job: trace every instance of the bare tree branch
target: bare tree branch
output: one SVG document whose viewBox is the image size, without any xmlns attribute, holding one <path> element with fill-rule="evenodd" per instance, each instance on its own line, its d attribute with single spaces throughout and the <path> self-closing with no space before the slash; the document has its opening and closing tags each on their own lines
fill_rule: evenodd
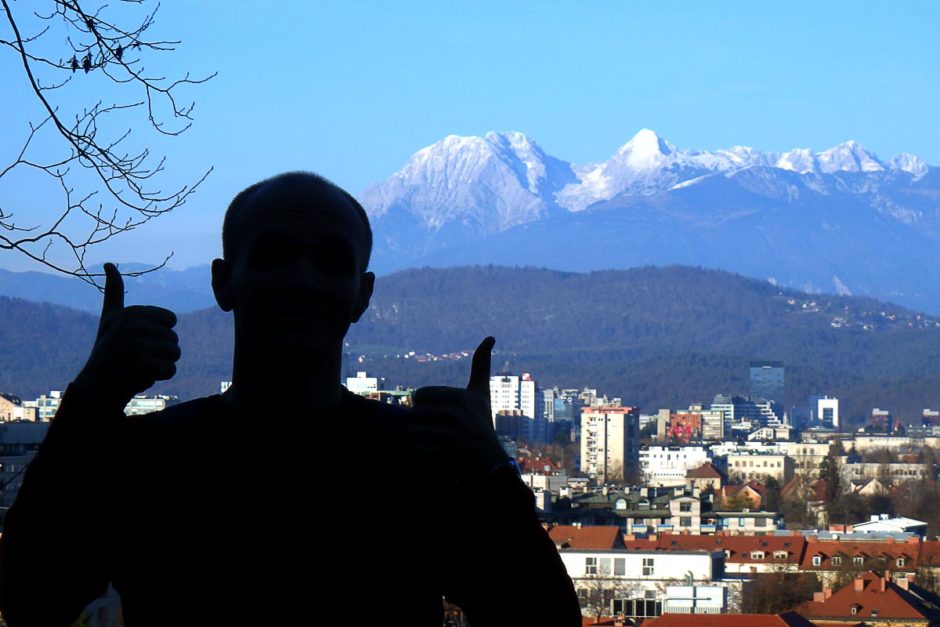
<svg viewBox="0 0 940 627">
<path fill-rule="evenodd" d="M 18 174 L 37 176 L 51 184 L 46 189 L 57 189 L 61 205 L 51 213 L 55 216 L 23 223 L 14 210 L 0 202 L 0 250 L 16 251 L 52 269 L 100 287 L 103 274 L 89 272 L 84 262 L 88 249 L 182 206 L 211 172 L 211 168 L 192 183 L 164 191 L 156 182 L 165 167 L 165 157 L 154 157 L 148 148 L 124 150 L 124 145 L 131 140 L 133 127 L 114 132 L 113 128 L 135 109 L 145 112 L 149 128 L 164 136 L 177 136 L 191 127 L 194 102 L 178 101 L 179 90 L 211 80 L 215 74 L 193 79 L 188 72 L 181 78 L 172 79 L 146 72 L 142 57 L 175 50 L 179 41 L 148 38 L 159 4 L 134 19 L 132 28 L 121 24 L 122 16 L 114 17 L 107 3 L 87 12 L 77 0 L 48 0 L 52 6 L 44 12 L 15 8 L 16 0 L 0 0 L 9 33 L 0 28 L 0 51 L 7 48 L 15 53 L 43 115 L 39 123 L 29 122 L 27 137 L 11 163 L 0 166 L 0 181 Z M 106 103 L 102 100 L 71 112 L 64 89 L 79 79 L 101 77 L 131 97 L 127 101 Z M 36 156 L 39 135 L 57 137 L 63 152 L 55 156 Z M 172 252 L 158 265 L 129 275 L 134 276 L 159 269 L 171 258 Z M 121 0 L 122 5 L 143 5 L 147 0 Z M 55 47 L 66 51 L 67 57 L 56 58 Z M 60 93 L 63 103 L 55 102 Z"/>
</svg>

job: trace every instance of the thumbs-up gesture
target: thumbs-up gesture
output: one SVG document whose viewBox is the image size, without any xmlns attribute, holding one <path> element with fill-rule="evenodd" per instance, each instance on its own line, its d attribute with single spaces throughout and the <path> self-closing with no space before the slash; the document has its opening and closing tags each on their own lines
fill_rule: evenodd
<svg viewBox="0 0 940 627">
<path fill-rule="evenodd" d="M 485 479 L 494 467 L 508 458 L 498 440 L 492 421 L 489 387 L 491 352 L 496 340 L 489 336 L 480 343 L 473 356 L 469 381 L 466 389 L 438 386 L 421 388 L 414 393 L 414 411 L 409 433 L 413 453 L 419 461 L 432 465 L 429 472 L 448 476 L 461 486 Z"/>
<path fill-rule="evenodd" d="M 176 371 L 175 363 L 180 357 L 178 337 L 172 329 L 176 322 L 176 315 L 170 310 L 153 306 L 124 306 L 124 284 L 120 273 L 113 264 L 107 263 L 103 267 L 106 276 L 102 309 L 96 339 L 88 361 L 74 383 L 92 393 L 102 401 L 123 408 L 131 398 L 152 386 L 155 381 L 171 379 Z"/>
</svg>

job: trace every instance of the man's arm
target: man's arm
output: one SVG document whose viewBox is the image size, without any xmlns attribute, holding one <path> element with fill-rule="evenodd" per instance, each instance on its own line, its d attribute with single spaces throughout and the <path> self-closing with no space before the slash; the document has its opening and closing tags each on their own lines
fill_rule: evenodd
<svg viewBox="0 0 940 627">
<path fill-rule="evenodd" d="M 70 626 L 89 603 L 105 592 L 107 586 L 108 508 L 112 505 L 109 481 L 113 475 L 110 468 L 111 453 L 123 414 L 96 404 L 93 394 L 73 384 L 67 390 L 54 420 L 36 456 L 30 464 L 15 502 L 7 514 L 0 544 L 0 609 L 10 627 L 34 625 Z"/>
<path fill-rule="evenodd" d="M 581 613 L 575 590 L 556 548 L 536 517 L 534 496 L 518 477 L 512 468 L 505 467 L 498 470 L 479 487 L 479 491 L 472 500 L 476 507 L 469 517 L 459 522 L 450 541 L 456 554 L 455 568 L 447 573 L 448 588 L 445 592 L 446 597 L 464 610 L 473 625 L 531 624 L 577 626 L 581 624 Z"/>
<path fill-rule="evenodd" d="M 474 353 L 467 389 L 440 387 L 423 388 L 414 393 L 415 409 L 409 431 L 414 456 L 429 461 L 429 467 L 452 469 L 450 484 L 468 497 L 471 508 L 455 508 L 451 515 L 454 522 L 444 532 L 450 567 L 440 575 L 446 597 L 463 609 L 474 627 L 540 621 L 553 625 L 580 625 L 581 615 L 574 588 L 555 547 L 536 517 L 534 495 L 521 481 L 499 442 L 492 424 L 489 387 L 490 355 L 495 340 L 487 337 Z"/>
<path fill-rule="evenodd" d="M 70 625 L 88 603 L 105 591 L 108 580 L 109 551 L 115 518 L 110 512 L 114 506 L 112 482 L 119 478 L 113 463 L 124 422 L 123 409 L 134 395 L 150 387 L 155 381 L 172 378 L 179 355 L 178 340 L 172 329 L 176 320 L 174 313 L 158 307 L 124 306 L 123 278 L 113 264 L 105 264 L 106 282 L 101 317 L 95 342 L 87 363 L 66 392 L 61 405 L 38 452 L 26 472 L 20 492 L 7 515 L 0 546 L 0 609 L 11 627 Z"/>
</svg>

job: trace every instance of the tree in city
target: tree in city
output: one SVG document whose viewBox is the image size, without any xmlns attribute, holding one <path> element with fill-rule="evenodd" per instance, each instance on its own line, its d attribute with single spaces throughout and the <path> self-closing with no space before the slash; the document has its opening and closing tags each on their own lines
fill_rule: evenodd
<svg viewBox="0 0 940 627">
<path fill-rule="evenodd" d="M 782 568 L 773 572 L 757 574 L 747 593 L 743 595 L 743 609 L 744 613 L 775 614 L 791 610 L 803 602 L 813 598 L 813 593 L 819 590 L 819 583 L 816 577 L 811 573 L 795 573 L 787 572 Z"/>
<path fill-rule="evenodd" d="M 182 133 L 191 126 L 194 102 L 180 99 L 187 88 L 208 81 L 213 75 L 167 77 L 144 66 L 175 50 L 179 42 L 152 34 L 157 7 L 146 7 L 146 0 L 124 0 L 113 5 L 85 6 L 77 0 L 48 0 L 44 2 L 0 1 L 0 51 L 6 51 L 3 61 L 20 69 L 21 85 L 38 114 L 22 123 L 23 138 L 10 155 L 0 154 L 0 189 L 35 190 L 35 205 L 20 199 L 15 207 L 0 195 L 0 250 L 16 251 L 39 264 L 95 285 L 101 274 L 92 274 L 86 267 L 86 255 L 90 248 L 182 206 L 208 175 L 207 171 L 190 183 L 164 188 L 166 160 L 147 145 Z M 5 125 L 13 129 L 12 110 L 8 110 Z M 80 101 L 89 93 L 96 94 L 90 101 Z M 150 138 L 141 142 L 140 132 Z"/>
</svg>

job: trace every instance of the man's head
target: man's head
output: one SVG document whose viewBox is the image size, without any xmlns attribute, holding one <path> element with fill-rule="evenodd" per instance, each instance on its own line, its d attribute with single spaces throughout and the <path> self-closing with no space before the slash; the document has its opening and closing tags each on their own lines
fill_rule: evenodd
<svg viewBox="0 0 940 627">
<path fill-rule="evenodd" d="M 353 197 L 332 183 L 314 174 L 295 171 L 254 184 L 238 194 L 227 210 L 223 225 L 223 258 L 213 261 L 213 289 L 220 308 L 235 313 L 237 343 L 253 345 L 264 352 L 310 352 L 340 345 L 350 323 L 357 321 L 368 306 L 375 276 L 367 270 L 373 236 L 365 211 Z"/>
</svg>

